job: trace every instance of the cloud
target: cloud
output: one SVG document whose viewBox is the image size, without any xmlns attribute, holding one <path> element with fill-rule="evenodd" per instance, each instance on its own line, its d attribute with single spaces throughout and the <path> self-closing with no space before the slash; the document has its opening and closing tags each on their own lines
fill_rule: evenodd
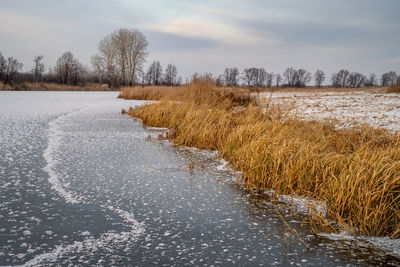
<svg viewBox="0 0 400 267">
<path fill-rule="evenodd" d="M 256 37 L 243 32 L 236 28 L 228 24 L 221 23 L 214 21 L 200 21 L 189 18 L 182 19 L 176 19 L 168 21 L 167 23 L 150 26 L 149 28 L 157 31 L 189 38 L 192 38 L 208 40 L 214 40 L 222 43 L 229 44 L 248 44 L 253 43 L 259 41 Z"/>
<path fill-rule="evenodd" d="M 176 63 L 183 74 L 188 75 L 194 72 L 210 72 L 221 73 L 225 67 L 234 66 L 241 68 L 252 66 L 263 66 L 272 71 L 281 71 L 288 66 L 303 67 L 311 69 L 321 68 L 329 72 L 344 67 L 367 72 L 383 72 L 390 68 L 398 68 L 400 33 L 400 18 L 398 14 L 400 1 L 396 0 L 338 0 L 334 1 L 312 0 L 168 0 L 110 0 L 63 1 L 45 0 L 1 0 L 0 7 L 0 49 L 3 54 L 21 59 L 27 69 L 31 68 L 33 57 L 38 54 L 43 54 L 47 66 L 53 66 L 62 52 L 70 50 L 85 64 L 89 64 L 90 58 L 96 51 L 100 39 L 121 27 L 138 29 L 146 35 L 149 41 L 149 60 L 159 60 L 165 63 Z"/>
<path fill-rule="evenodd" d="M 164 32 L 154 31 L 144 31 L 145 35 L 146 35 L 149 42 L 149 48 L 151 52 L 155 52 L 157 53 L 161 52 L 165 53 L 186 50 L 192 51 L 195 50 L 207 48 L 219 46 L 221 44 L 216 40 L 204 38 L 192 37 L 188 37 L 176 34 Z"/>
</svg>

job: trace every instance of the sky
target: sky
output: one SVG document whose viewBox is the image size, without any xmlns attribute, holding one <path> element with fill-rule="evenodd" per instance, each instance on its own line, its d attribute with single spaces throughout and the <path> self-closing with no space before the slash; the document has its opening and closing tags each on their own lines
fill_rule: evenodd
<svg viewBox="0 0 400 267">
<path fill-rule="evenodd" d="M 23 63 L 25 72 L 33 68 L 33 58 L 37 55 L 43 55 L 46 67 L 54 66 L 58 57 L 64 52 L 70 51 L 85 65 L 90 67 L 90 58 L 96 53 L 99 41 L 107 35 L 120 28 L 137 29 L 145 35 L 149 43 L 147 63 L 157 60 L 165 67 L 169 63 L 175 64 L 180 75 L 185 78 L 194 73 L 212 72 L 215 76 L 222 73 L 226 67 L 236 67 L 242 70 L 247 67 L 262 67 L 269 71 L 282 73 L 287 67 L 304 68 L 314 73 L 318 68 L 324 70 L 329 78 L 332 73 L 344 68 L 366 74 L 375 73 L 379 75 L 390 70 L 400 73 L 400 0 L 394 0 L 185 0 L 0 0 L 0 52 L 6 57 L 13 56 Z"/>
</svg>

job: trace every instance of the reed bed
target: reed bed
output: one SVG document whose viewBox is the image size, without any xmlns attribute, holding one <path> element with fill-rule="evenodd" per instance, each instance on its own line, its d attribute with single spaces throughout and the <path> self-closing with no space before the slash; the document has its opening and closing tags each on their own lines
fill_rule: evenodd
<svg viewBox="0 0 400 267">
<path fill-rule="evenodd" d="M 120 89 L 120 93 L 118 98 L 128 99 L 143 100 L 160 100 L 161 98 L 168 99 L 172 99 L 176 100 L 178 99 L 182 99 L 183 91 L 184 91 L 183 87 L 179 86 L 175 87 L 159 86 L 148 86 L 144 87 L 140 86 L 136 86 L 134 87 L 124 87 Z"/>
<path fill-rule="evenodd" d="M 394 85 L 387 88 L 387 93 L 400 93 L 400 84 L 396 84 L 398 85 Z"/>
<path fill-rule="evenodd" d="M 41 83 L 32 83 L 24 82 L 26 83 L 22 83 L 11 86 L 2 84 L 0 82 L 0 88 L 3 88 L 3 90 L 10 90 L 33 91 L 110 91 L 110 90 L 107 85 L 103 85 L 96 83 L 88 83 L 85 85 L 81 86 L 63 85 L 55 83 L 39 82 Z"/>
<path fill-rule="evenodd" d="M 182 89 L 180 102 L 165 100 L 162 96 L 158 98 L 160 102 L 129 110 L 129 115 L 141 119 L 144 125 L 154 127 L 166 127 L 170 129 L 168 135 L 175 144 L 219 151 L 221 156 L 235 169 L 243 173 L 243 185 L 251 189 L 273 190 L 278 194 L 289 194 L 321 200 L 327 202 L 327 219 L 332 220 L 356 233 L 375 236 L 388 236 L 394 238 L 400 238 L 400 134 L 391 134 L 383 130 L 366 126 L 348 129 L 336 129 L 333 125 L 322 122 L 307 122 L 283 113 L 281 107 L 270 104 L 266 111 L 253 100 L 238 92 L 222 91 L 216 88 L 208 81 L 200 80 L 187 85 Z M 315 218 L 322 218 L 317 213 Z"/>
</svg>

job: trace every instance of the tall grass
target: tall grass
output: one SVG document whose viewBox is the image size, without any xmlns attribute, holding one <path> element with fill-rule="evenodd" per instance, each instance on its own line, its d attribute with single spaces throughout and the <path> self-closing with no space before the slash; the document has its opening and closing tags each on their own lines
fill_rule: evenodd
<svg viewBox="0 0 400 267">
<path fill-rule="evenodd" d="M 382 130 L 364 126 L 350 129 L 337 129 L 332 125 L 321 122 L 308 122 L 288 116 L 280 111 L 280 107 L 270 105 L 267 112 L 250 99 L 244 100 L 243 96 L 236 92 L 221 91 L 206 81 L 197 81 L 184 87 L 181 93 L 183 97 L 180 102 L 164 100 L 161 95 L 160 102 L 130 110 L 129 115 L 140 118 L 146 126 L 167 127 L 171 130 L 169 135 L 176 144 L 220 151 L 221 156 L 230 163 L 233 168 L 243 173 L 243 183 L 246 187 L 256 189 L 273 189 L 278 194 L 293 194 L 327 201 L 327 217 L 343 225 L 347 225 L 354 231 L 362 234 L 400 238 L 400 134 L 392 135 Z M 236 108 L 241 105 L 246 107 Z"/>
<path fill-rule="evenodd" d="M 144 87 L 140 86 L 136 86 L 134 87 L 124 87 L 120 89 L 120 93 L 118 98 L 128 99 L 145 100 L 159 100 L 162 98 L 167 99 L 165 98 L 172 99 L 182 99 L 183 87 L 177 87 L 155 86 L 148 86 Z"/>
<path fill-rule="evenodd" d="M 400 93 L 400 84 L 396 84 L 398 85 L 389 86 L 391 87 L 387 88 L 387 93 Z"/>
</svg>

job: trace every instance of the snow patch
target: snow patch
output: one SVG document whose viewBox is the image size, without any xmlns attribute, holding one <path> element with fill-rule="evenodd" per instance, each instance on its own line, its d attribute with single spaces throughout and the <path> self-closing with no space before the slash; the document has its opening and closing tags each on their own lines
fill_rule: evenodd
<svg viewBox="0 0 400 267">
<path fill-rule="evenodd" d="M 55 262 L 60 258 L 69 254 L 85 253 L 83 254 L 92 253 L 101 249 L 108 251 L 110 253 L 116 249 L 121 249 L 133 245 L 141 235 L 145 233 L 144 225 L 135 220 L 133 214 L 130 213 L 121 209 L 115 208 L 111 206 L 106 207 L 116 213 L 126 222 L 131 229 L 120 233 L 116 233 L 111 231 L 104 233 L 98 238 L 91 236 L 89 231 L 82 232 L 82 236 L 87 237 L 82 241 L 76 241 L 71 244 L 58 246 L 50 252 L 38 255 L 21 266 L 34 266 L 39 265 L 45 262 Z"/>
<path fill-rule="evenodd" d="M 359 244 L 363 243 L 363 244 L 367 243 L 374 248 L 379 249 L 383 251 L 387 254 L 391 255 L 395 257 L 400 257 L 400 239 L 392 239 L 388 237 L 381 237 L 359 236 L 355 236 L 346 231 L 343 231 L 337 234 L 333 233 L 329 234 L 324 233 L 320 233 L 317 235 L 336 241 L 350 241 Z"/>
<path fill-rule="evenodd" d="M 49 175 L 48 181 L 51 185 L 51 188 L 64 198 L 67 203 L 75 204 L 83 202 L 83 196 L 78 196 L 68 190 L 68 183 L 63 182 L 61 178 L 57 172 L 57 165 L 58 161 L 54 155 L 55 152 L 58 151 L 60 146 L 63 135 L 60 125 L 62 125 L 65 120 L 73 116 L 86 110 L 85 108 L 81 110 L 75 111 L 59 117 L 49 123 L 48 145 L 43 154 L 47 164 L 44 169 Z"/>
</svg>

